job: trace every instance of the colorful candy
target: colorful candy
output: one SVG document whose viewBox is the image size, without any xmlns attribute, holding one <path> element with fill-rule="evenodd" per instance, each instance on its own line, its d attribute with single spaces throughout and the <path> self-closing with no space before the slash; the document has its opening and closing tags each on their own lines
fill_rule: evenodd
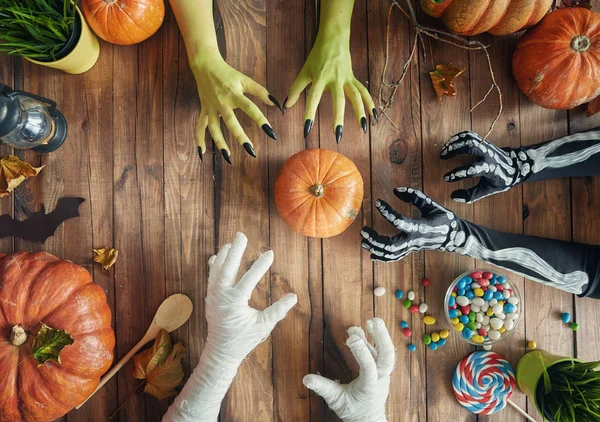
<svg viewBox="0 0 600 422">
<path fill-rule="evenodd" d="M 427 325 L 431 325 L 435 324 L 436 320 L 433 316 L 428 315 L 423 318 L 423 322 Z"/>
<path fill-rule="evenodd" d="M 378 297 L 380 297 L 384 295 L 386 291 L 386 289 L 385 288 L 380 286 L 374 289 L 374 295 Z"/>
<path fill-rule="evenodd" d="M 398 289 L 397 289 L 395 293 L 396 298 L 398 299 L 402 299 L 402 298 L 404 294 L 402 290 Z"/>
<path fill-rule="evenodd" d="M 414 291 L 409 291 L 407 295 L 408 300 L 412 301 L 414 300 L 416 296 Z"/>
<path fill-rule="evenodd" d="M 437 343 L 440 339 L 439 333 L 435 332 L 431 334 L 431 337 L 432 341 Z"/>
<path fill-rule="evenodd" d="M 430 350 L 434 351 L 437 350 L 438 346 L 438 344 L 434 342 L 431 342 L 429 345 Z"/>
<path fill-rule="evenodd" d="M 530 340 L 528 343 L 528 348 L 531 350 L 535 350 L 537 347 L 537 345 L 535 341 L 534 340 Z"/>
<path fill-rule="evenodd" d="M 566 324 L 570 322 L 571 321 L 571 317 L 570 313 L 566 312 L 564 313 L 562 313 L 561 318 L 562 322 Z"/>
<path fill-rule="evenodd" d="M 406 299 L 405 301 L 404 299 L 403 306 L 407 309 L 409 309 L 412 305 L 412 301 L 410 299 Z"/>
<path fill-rule="evenodd" d="M 400 325 L 403 329 L 408 327 L 408 323 L 405 321 L 401 321 Z"/>
<path fill-rule="evenodd" d="M 414 313 L 418 313 L 419 311 L 419 305 L 415 304 L 412 304 L 409 309 L 410 312 L 414 314 Z"/>
<path fill-rule="evenodd" d="M 408 350 L 412 352 L 416 351 L 416 346 L 414 344 L 410 343 L 408 346 Z"/>
<path fill-rule="evenodd" d="M 495 353 L 487 351 L 477 351 L 466 357 L 458 364 L 453 377 L 453 388 L 455 396 L 459 402 L 470 411 L 477 414 L 487 415 L 495 413 L 503 409 L 512 395 L 515 383 L 514 372 L 510 364 L 501 356 Z"/>
<path fill-rule="evenodd" d="M 423 278 L 422 283 L 423 286 L 426 287 L 430 285 L 430 280 L 427 278 Z"/>
<path fill-rule="evenodd" d="M 439 334 L 441 339 L 446 339 L 449 335 L 449 331 L 446 329 L 442 329 L 444 330 L 441 330 Z"/>
<path fill-rule="evenodd" d="M 428 309 L 428 305 L 426 303 L 422 303 L 419 305 L 419 309 L 418 309 L 420 313 L 424 314 L 426 313 Z"/>
<path fill-rule="evenodd" d="M 426 333 L 423 337 L 423 342 L 425 345 L 429 345 L 431 342 L 431 338 L 430 334 Z"/>
<path fill-rule="evenodd" d="M 412 330 L 409 328 L 407 327 L 403 329 L 403 333 L 405 337 L 410 337 L 412 334 Z"/>
<path fill-rule="evenodd" d="M 505 278 L 489 271 L 474 271 L 470 275 L 460 278 L 453 287 L 452 292 L 447 301 L 447 314 L 455 330 L 461 333 L 462 337 L 473 343 L 480 344 L 485 344 L 501 339 L 503 333 L 512 331 L 515 327 L 519 317 L 520 305 L 514 289 Z M 455 292 L 457 297 L 452 297 Z"/>
<path fill-rule="evenodd" d="M 573 331 L 577 331 L 579 328 L 579 324 L 574 322 L 570 324 L 570 326 Z"/>
</svg>

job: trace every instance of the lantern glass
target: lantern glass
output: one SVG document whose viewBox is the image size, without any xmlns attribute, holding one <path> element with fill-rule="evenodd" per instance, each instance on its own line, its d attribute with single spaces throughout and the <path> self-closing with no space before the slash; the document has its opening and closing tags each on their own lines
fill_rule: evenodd
<svg viewBox="0 0 600 422">
<path fill-rule="evenodd" d="M 55 126 L 54 121 L 46 105 L 34 99 L 24 95 L 17 95 L 21 110 L 18 123 L 11 132 L 1 138 L 2 142 L 17 148 L 27 149 L 46 144 L 51 140 L 55 133 Z"/>
</svg>

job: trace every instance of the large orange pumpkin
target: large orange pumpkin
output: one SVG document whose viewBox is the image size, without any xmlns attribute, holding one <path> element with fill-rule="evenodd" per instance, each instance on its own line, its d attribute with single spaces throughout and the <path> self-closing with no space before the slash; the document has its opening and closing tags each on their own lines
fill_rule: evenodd
<svg viewBox="0 0 600 422">
<path fill-rule="evenodd" d="M 91 275 L 84 268 L 46 253 L 21 252 L 8 256 L 0 256 L 0 422 L 27 421 L 52 421 L 60 417 L 85 400 L 96 388 L 102 375 L 112 363 L 115 338 L 111 323 L 111 314 L 103 289 L 92 281 Z M 60 354 L 61 363 L 49 361 L 38 367 L 38 362 L 32 355 L 33 338 L 40 328 L 42 322 L 51 328 L 65 330 L 73 337 L 73 344 L 66 346 Z M 11 335 L 12 329 L 20 324 L 29 334 L 26 341 L 21 346 Z"/>
<path fill-rule="evenodd" d="M 546 108 L 555 109 L 571 109 L 600 95 L 600 14 L 583 8 L 565 8 L 550 13 L 534 28 L 526 32 L 517 45 L 512 62 L 513 73 L 520 89 L 532 102 Z"/>
<path fill-rule="evenodd" d="M 275 202 L 281 216 L 295 231 L 305 236 L 323 238 L 334 236 L 344 231 L 357 217 L 361 206 L 364 192 L 363 180 L 357 168 L 353 162 L 342 154 L 326 149 L 309 149 L 300 152 L 289 158 L 278 173 L 275 185 Z"/>
<path fill-rule="evenodd" d="M 441 18 L 446 26 L 455 33 L 463 35 L 475 35 L 487 32 L 494 35 L 507 35 L 525 29 L 538 23 L 551 8 L 553 0 L 426 0 L 421 0 L 422 9 L 428 14 L 434 17 Z"/>
<path fill-rule="evenodd" d="M 162 25 L 165 15 L 165 6 L 163 0 L 83 0 L 81 6 L 87 22 L 98 36 L 111 43 L 125 45 L 140 43 L 154 34 Z"/>
</svg>

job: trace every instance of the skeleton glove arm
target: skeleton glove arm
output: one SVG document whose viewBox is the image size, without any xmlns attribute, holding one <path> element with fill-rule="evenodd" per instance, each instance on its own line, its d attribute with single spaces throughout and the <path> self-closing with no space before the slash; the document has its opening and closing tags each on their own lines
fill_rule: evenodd
<svg viewBox="0 0 600 422">
<path fill-rule="evenodd" d="M 236 283 L 238 271 L 247 242 L 246 236 L 238 232 L 232 245 L 224 245 L 216 256 L 212 256 L 209 261 L 210 270 L 206 301 L 206 314 L 208 325 L 208 336 L 199 363 L 188 381 L 163 418 L 163 422 L 217 422 L 221 403 L 237 372 L 238 367 L 249 353 L 268 337 L 278 322 L 282 320 L 298 300 L 295 294 L 287 294 L 264 310 L 259 311 L 249 306 L 248 302 L 255 287 L 269 269 L 273 261 L 273 251 L 268 251 L 260 255 L 248 271 Z"/>
<path fill-rule="evenodd" d="M 450 196 L 456 201 L 471 203 L 488 196 L 505 191 L 522 182 L 567 177 L 591 176 L 600 174 L 600 127 L 588 131 L 563 137 L 539 144 L 518 148 L 500 148 L 473 132 L 462 132 L 452 137 L 440 152 L 441 159 L 449 159 L 461 154 L 471 154 L 476 162 L 452 170 L 443 177 L 446 182 L 453 182 L 468 178 L 480 177 L 479 183 L 470 189 L 455 190 Z"/>
<path fill-rule="evenodd" d="M 360 367 L 360 372 L 358 377 L 348 384 L 341 384 L 319 375 L 310 374 L 305 376 L 303 380 L 304 385 L 322 397 L 333 411 L 345 422 L 386 422 L 385 405 L 389 391 L 390 377 L 395 365 L 395 350 L 388 331 L 382 319 L 375 318 L 367 322 L 367 330 L 375 341 L 375 348 L 368 342 L 362 328 L 355 326 L 348 329 L 349 338 L 346 343 L 351 350 Z"/>
<path fill-rule="evenodd" d="M 376 207 L 385 218 L 401 232 L 394 236 L 382 236 L 370 227 L 364 227 L 361 233 L 363 239 L 362 246 L 371 253 L 371 259 L 381 261 L 398 261 L 412 252 L 423 250 L 434 250 L 455 252 L 475 258 L 506 269 L 531 279 L 571 293 L 600 299 L 600 247 L 596 246 L 491 230 L 462 219 L 449 210 L 436 203 L 420 191 L 402 187 L 395 189 L 396 196 L 403 201 L 415 205 L 422 212 L 422 218 L 418 219 L 407 218 L 394 211 L 390 205 L 381 200 L 376 200 Z"/>
</svg>

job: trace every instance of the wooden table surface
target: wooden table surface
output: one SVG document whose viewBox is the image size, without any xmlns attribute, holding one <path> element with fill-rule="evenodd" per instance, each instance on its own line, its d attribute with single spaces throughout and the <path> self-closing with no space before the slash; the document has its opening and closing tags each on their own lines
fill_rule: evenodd
<svg viewBox="0 0 600 422">
<path fill-rule="evenodd" d="M 360 246 L 359 231 L 364 223 L 388 233 L 394 232 L 372 206 L 376 198 L 385 198 L 405 214 L 419 214 L 393 197 L 394 186 L 417 187 L 466 219 L 495 229 L 591 243 L 600 243 L 600 178 L 563 179 L 526 184 L 472 205 L 461 205 L 449 199 L 454 186 L 442 182 L 442 175 L 465 160 L 439 161 L 440 146 L 455 132 L 470 129 L 484 134 L 498 108 L 493 95 L 470 115 L 469 110 L 488 90 L 490 82 L 484 55 L 433 42 L 427 58 L 414 60 L 389 116 L 402 130 L 397 130 L 384 119 L 363 134 L 347 106 L 343 142 L 337 146 L 331 128 L 330 98 L 325 95 L 309 139 L 302 137 L 304 98 L 283 116 L 277 109 L 263 107 L 279 139 L 273 142 L 244 116 L 240 118 L 259 155 L 252 159 L 230 137 L 233 165 L 228 165 L 216 154 L 199 161 L 193 136 L 200 106 L 177 24 L 170 10 L 159 33 L 137 46 L 115 46 L 102 42 L 100 60 L 90 72 L 75 76 L 0 56 L 0 81 L 55 100 L 69 122 L 69 139 L 59 151 L 43 156 L 20 150 L 16 154 L 45 170 L 0 202 L 0 214 L 11 213 L 20 218 L 44 205 L 51 210 L 60 196 L 84 196 L 80 217 L 66 222 L 43 246 L 11 238 L 0 239 L 0 251 L 45 250 L 86 267 L 107 293 L 117 338 L 116 357 L 120 358 L 141 338 L 160 302 L 171 293 L 185 292 L 196 306 L 190 322 L 174 334 L 189 347 L 184 363 L 188 375 L 199 360 L 206 332 L 204 308 L 208 257 L 241 230 L 250 238 L 245 260 L 249 263 L 270 247 L 276 252 L 274 265 L 253 296 L 252 304 L 261 309 L 287 292 L 296 292 L 300 303 L 240 368 L 222 408 L 221 421 L 328 421 L 337 419 L 320 398 L 310 394 L 302 385 L 302 376 L 314 371 L 347 383 L 358 371 L 345 342 L 347 327 L 377 316 L 386 320 L 399 354 L 387 406 L 389 421 L 476 421 L 453 399 L 450 376 L 458 360 L 474 349 L 452 334 L 446 346 L 433 353 L 419 341 L 425 330 L 420 317 L 411 317 L 392 293 L 398 288 L 416 291 L 440 322 L 428 332 L 446 326 L 441 307 L 447 284 L 459 273 L 478 264 L 471 258 L 440 252 L 416 253 L 398 263 L 373 264 Z M 228 63 L 266 86 L 281 101 L 300 69 L 315 37 L 317 16 L 315 0 L 220 0 L 216 21 Z M 273 187 L 277 171 L 289 156 L 307 147 L 331 148 L 354 160 L 365 180 L 365 197 L 359 219 L 343 234 L 326 240 L 308 239 L 293 232 L 281 219 L 273 202 Z M 525 303 L 524 318 L 513 336 L 495 349 L 514 363 L 526 350 L 526 341 L 534 338 L 541 349 L 589 360 L 600 358 L 600 306 L 593 302 L 514 276 Z M 533 106 L 519 91 L 510 73 L 511 53 L 519 36 L 499 38 L 483 35 L 478 38 L 490 46 L 494 69 L 503 94 L 504 111 L 491 137 L 499 146 L 519 147 L 599 125 L 600 117 L 586 118 L 584 110 L 552 111 Z M 385 22 L 389 2 L 382 0 L 355 0 L 351 45 L 355 74 L 377 96 L 384 59 Z M 137 385 L 128 366 L 80 410 L 67 414 L 65 421 L 104 421 Z M 439 105 L 428 76 L 433 63 L 452 63 L 467 70 L 456 82 L 458 94 Z M 400 13 L 394 13 L 388 81 L 399 77 L 411 43 L 412 31 Z M 113 421 L 156 421 L 169 405 L 141 393 L 134 396 Z M 113 246 L 121 250 L 116 266 L 105 274 L 92 260 L 92 248 Z M 410 320 L 417 352 L 408 352 L 398 321 Z M 570 311 L 582 327 L 576 334 L 560 322 L 559 312 Z M 522 419 L 511 408 L 483 421 L 516 421 Z M 379 299 L 372 295 L 374 286 L 385 286 L 389 293 Z M 515 393 L 515 401 L 536 413 L 521 393 Z M 433 281 L 426 290 L 419 283 L 425 275 Z"/>
</svg>

